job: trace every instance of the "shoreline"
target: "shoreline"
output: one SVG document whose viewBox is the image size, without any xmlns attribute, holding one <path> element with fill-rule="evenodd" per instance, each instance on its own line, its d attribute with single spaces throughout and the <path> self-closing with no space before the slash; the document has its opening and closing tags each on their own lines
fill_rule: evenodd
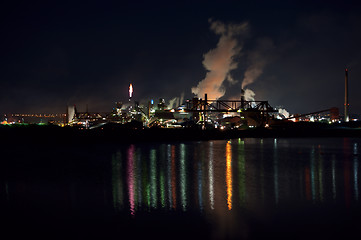
<svg viewBox="0 0 361 240">
<path fill-rule="evenodd" d="M 56 144 L 63 143 L 67 144 L 100 143 L 128 143 L 151 142 L 184 141 L 195 141 L 222 140 L 242 138 L 310 138 L 353 137 L 361 137 L 361 128 L 339 127 L 328 127 L 316 125 L 292 126 L 286 126 L 274 128 L 262 128 L 238 129 L 229 130 L 211 129 L 204 130 L 197 128 L 184 128 L 180 129 L 160 128 L 145 128 L 141 129 L 127 128 L 115 125 L 104 126 L 104 128 L 90 129 L 79 129 L 72 127 L 61 127 L 48 125 L 46 126 L 4 126 L 0 127 L 0 142 L 4 144 L 16 144 L 20 143 L 31 144 Z"/>
</svg>

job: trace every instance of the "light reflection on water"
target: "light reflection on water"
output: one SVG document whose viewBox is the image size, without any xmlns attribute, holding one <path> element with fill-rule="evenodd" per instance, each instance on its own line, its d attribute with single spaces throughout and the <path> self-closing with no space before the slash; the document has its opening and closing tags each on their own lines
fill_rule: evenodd
<svg viewBox="0 0 361 240">
<path fill-rule="evenodd" d="M 330 140 L 308 142 L 304 139 L 237 139 L 228 141 L 219 141 L 176 143 L 171 144 L 131 145 L 115 153 L 112 157 L 112 170 L 113 206 L 118 210 L 128 210 L 133 216 L 138 211 L 154 209 L 183 210 L 213 211 L 218 209 L 232 211 L 252 206 L 254 208 L 293 202 L 304 203 L 342 203 L 346 206 L 357 203 L 359 198 L 358 167 L 358 143 L 344 138 L 342 147 Z M 126 182 L 121 180 L 125 168 Z M 124 202 L 129 202 L 128 206 L 124 206 Z"/>
<path fill-rule="evenodd" d="M 318 223 L 324 226 L 320 231 L 327 228 L 328 236 L 333 236 L 332 226 L 338 226 L 334 229 L 343 234 L 342 228 L 348 230 L 352 229 L 352 223 L 357 230 L 361 222 L 361 217 L 354 223 L 353 218 L 360 216 L 359 194 L 360 190 L 359 168 L 361 139 L 350 138 L 259 139 L 258 138 L 195 142 L 142 143 L 125 145 L 109 144 L 78 147 L 49 146 L 49 152 L 59 152 L 59 156 L 49 159 L 43 152 L 44 148 L 31 145 L 22 152 L 11 148 L 5 155 L 10 160 L 2 165 L 3 173 L 0 177 L 0 198 L 6 218 L 20 219 L 31 216 L 29 221 L 24 221 L 25 225 L 33 223 L 36 227 L 41 223 L 59 220 L 60 226 L 65 223 L 60 220 L 73 221 L 74 229 L 83 222 L 85 230 L 91 233 L 88 223 L 97 220 L 94 225 L 102 235 L 108 231 L 118 237 L 125 233 L 137 234 L 139 228 L 145 228 L 144 235 L 150 230 L 157 234 L 167 232 L 172 234 L 184 232 L 181 238 L 195 231 L 205 238 L 212 236 L 217 239 L 244 237 L 249 233 L 257 239 L 258 233 L 265 231 L 263 236 L 268 236 L 268 232 L 277 231 L 282 232 L 288 229 L 309 239 L 308 233 L 319 230 Z M 38 222 L 31 220 L 38 217 Z M 31 154 L 35 157 L 26 157 Z"/>
<path fill-rule="evenodd" d="M 232 157 L 231 146 L 230 141 L 228 141 L 226 147 L 226 175 L 227 193 L 227 201 L 228 209 L 231 210 L 232 208 L 232 164 Z"/>
</svg>

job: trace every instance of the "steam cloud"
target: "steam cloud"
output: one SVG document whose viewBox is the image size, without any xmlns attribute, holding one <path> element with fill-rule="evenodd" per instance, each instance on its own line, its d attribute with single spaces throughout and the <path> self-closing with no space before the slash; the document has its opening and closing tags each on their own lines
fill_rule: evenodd
<svg viewBox="0 0 361 240">
<path fill-rule="evenodd" d="M 279 110 L 278 108 L 278 113 L 284 117 L 285 118 L 289 118 L 290 114 L 289 113 L 286 109 L 280 108 Z"/>
<path fill-rule="evenodd" d="M 263 69 L 266 63 L 266 61 L 265 60 L 261 58 L 260 54 L 257 52 L 256 54 L 252 54 L 255 56 L 252 56 L 253 60 L 252 59 L 253 64 L 247 69 L 244 75 L 244 78 L 242 82 L 242 89 L 243 89 L 248 85 L 252 83 L 263 73 Z"/>
<path fill-rule="evenodd" d="M 245 89 L 244 95 L 244 99 L 247 101 L 255 101 L 255 94 L 252 90 L 248 89 Z"/>
<path fill-rule="evenodd" d="M 219 21 L 214 21 L 210 18 L 210 28 L 215 34 L 220 35 L 220 38 L 215 49 L 212 49 L 204 55 L 203 65 L 208 71 L 205 78 L 201 81 L 200 81 L 196 87 L 192 87 L 192 93 L 201 98 L 206 92 L 209 99 L 220 99 L 225 93 L 225 89 L 222 85 L 226 79 L 231 83 L 235 83 L 229 72 L 237 68 L 237 64 L 234 60 L 234 57 L 240 53 L 241 47 L 235 36 L 246 33 L 248 28 L 248 23 L 238 24 L 229 24 L 227 25 Z"/>
<path fill-rule="evenodd" d="M 170 109 L 174 108 L 177 104 L 177 103 L 179 100 L 179 98 L 177 97 L 172 98 L 170 101 L 169 99 L 169 103 L 167 107 L 169 108 L 167 109 Z"/>
<path fill-rule="evenodd" d="M 272 40 L 267 38 L 266 38 L 259 40 L 256 49 L 248 54 L 248 61 L 250 64 L 245 73 L 244 72 L 244 77 L 242 83 L 242 89 L 245 89 L 245 87 L 252 83 L 263 73 L 263 69 L 265 66 L 269 61 L 271 57 L 271 52 L 274 48 L 274 46 Z"/>
<path fill-rule="evenodd" d="M 184 97 L 184 92 L 182 92 L 180 97 L 175 97 L 170 100 L 169 99 L 168 109 L 170 109 L 180 106 L 182 103 L 183 105 Z"/>
<path fill-rule="evenodd" d="M 242 83 L 242 87 L 245 91 L 245 100 L 250 99 L 247 101 L 254 101 L 255 94 L 252 90 L 248 89 L 245 89 L 248 85 L 253 83 L 263 72 L 263 70 L 265 66 L 270 60 L 271 56 L 271 52 L 274 48 L 273 42 L 269 39 L 268 38 L 264 38 L 264 39 L 259 40 L 255 51 L 250 52 L 248 55 L 248 61 L 250 64 L 246 71 L 245 70 L 244 77 Z"/>
</svg>

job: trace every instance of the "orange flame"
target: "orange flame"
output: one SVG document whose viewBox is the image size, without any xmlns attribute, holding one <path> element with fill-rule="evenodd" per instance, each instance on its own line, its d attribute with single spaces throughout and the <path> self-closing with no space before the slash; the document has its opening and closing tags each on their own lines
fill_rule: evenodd
<svg viewBox="0 0 361 240">
<path fill-rule="evenodd" d="M 133 91 L 133 87 L 131 83 L 129 87 L 129 98 L 132 98 Z"/>
</svg>

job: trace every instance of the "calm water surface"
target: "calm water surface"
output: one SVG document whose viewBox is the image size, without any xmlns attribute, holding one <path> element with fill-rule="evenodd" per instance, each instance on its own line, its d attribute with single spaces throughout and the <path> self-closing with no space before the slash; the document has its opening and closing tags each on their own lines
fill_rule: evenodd
<svg viewBox="0 0 361 240">
<path fill-rule="evenodd" d="M 23 151 L 9 148 L 5 155 L 8 160 L 4 163 L 1 192 L 2 205 L 6 210 L 10 228 L 16 230 L 25 226 L 30 222 L 30 232 L 36 235 L 33 225 L 46 223 L 47 228 L 52 232 L 68 230 L 69 236 L 78 236 L 84 234 L 110 237 L 127 236 L 134 238 L 155 235 L 167 238 L 181 238 L 192 236 L 220 239 L 225 238 L 263 238 L 269 236 L 291 238 L 314 238 L 336 236 L 343 237 L 359 233 L 357 226 L 361 222 L 359 214 L 360 182 L 360 155 L 361 139 L 342 138 L 328 139 L 259 139 L 251 138 L 215 141 L 135 144 L 127 145 L 108 145 L 60 147 L 24 146 Z"/>
</svg>

